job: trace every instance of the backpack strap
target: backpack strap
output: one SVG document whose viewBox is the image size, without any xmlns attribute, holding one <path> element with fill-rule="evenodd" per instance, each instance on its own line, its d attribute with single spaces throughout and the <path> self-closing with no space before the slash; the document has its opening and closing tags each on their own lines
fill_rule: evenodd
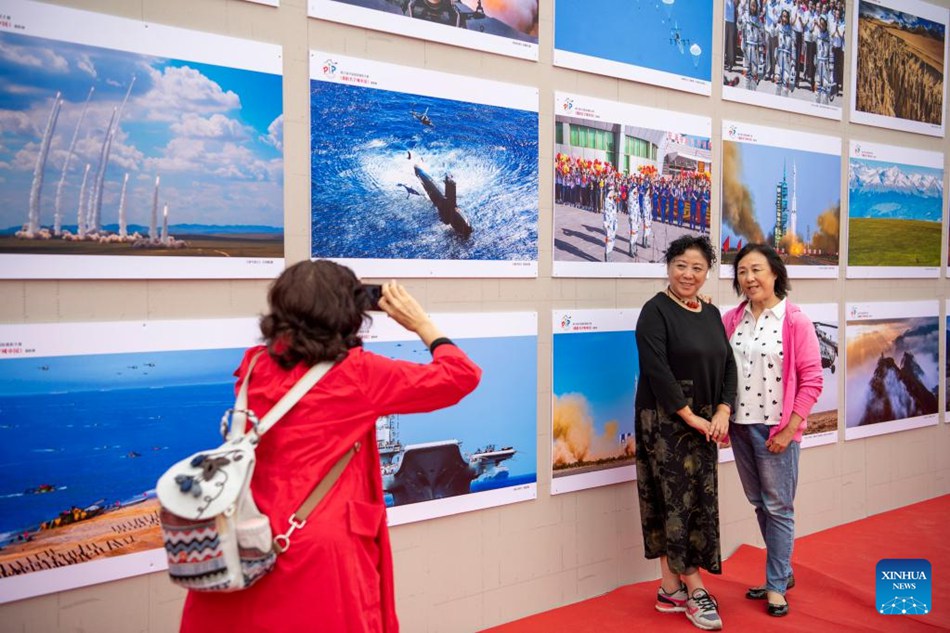
<svg viewBox="0 0 950 633">
<path fill-rule="evenodd" d="M 238 438 L 244 435 L 247 420 L 250 419 L 259 438 L 278 421 L 333 367 L 333 363 L 325 361 L 311 367 L 269 411 L 262 419 L 258 420 L 252 411 L 247 409 L 247 395 L 250 376 L 257 359 L 265 352 L 261 350 L 251 360 L 235 401 L 229 439 Z M 356 452 L 360 451 L 361 443 L 357 441 L 331 468 L 325 476 L 315 486 L 296 512 L 288 518 L 289 527 L 285 533 L 276 536 L 273 540 L 274 549 L 279 555 L 290 548 L 290 536 L 297 529 L 303 528 L 312 512 L 338 480 Z M 226 431 L 227 413 L 222 423 L 222 434 Z"/>
<path fill-rule="evenodd" d="M 257 429 L 258 435 L 262 435 L 268 430 L 290 410 L 304 395 L 310 391 L 317 382 L 333 367 L 333 363 L 324 361 L 310 368 L 297 382 L 268 412 L 260 421 Z"/>
<path fill-rule="evenodd" d="M 290 537 L 294 531 L 305 526 L 310 515 L 338 480 L 356 452 L 361 449 L 361 442 L 356 442 L 331 468 L 325 476 L 316 485 L 294 514 L 289 517 L 288 522 L 289 526 L 286 532 L 275 537 L 273 541 L 275 551 L 279 554 L 286 552 L 290 546 Z"/>
<path fill-rule="evenodd" d="M 247 407 L 248 385 L 252 371 L 259 357 L 266 352 L 262 350 L 253 356 L 248 366 L 247 372 L 237 394 L 234 407 L 230 412 L 232 416 L 229 432 L 227 423 L 228 413 L 222 421 L 222 435 L 229 439 L 239 438 L 244 436 L 248 418 L 250 420 L 257 435 L 261 436 L 278 421 L 333 367 L 333 363 L 327 361 L 319 363 L 310 368 L 294 385 L 268 412 L 261 420 Z"/>
</svg>

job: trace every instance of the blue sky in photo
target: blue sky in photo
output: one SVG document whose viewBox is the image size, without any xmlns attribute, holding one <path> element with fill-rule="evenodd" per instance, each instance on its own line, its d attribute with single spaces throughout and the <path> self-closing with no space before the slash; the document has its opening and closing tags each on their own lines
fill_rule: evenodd
<svg viewBox="0 0 950 633">
<path fill-rule="evenodd" d="M 41 226 L 53 224 L 55 194 L 66 156 L 91 87 L 95 89 L 79 131 L 63 191 L 63 225 L 74 225 L 85 164 L 90 164 L 87 192 L 99 167 L 101 149 L 113 111 L 120 106 L 134 75 L 135 80 L 112 146 L 103 186 L 102 224 L 116 224 L 123 176 L 128 172 L 127 217 L 129 224 L 148 225 L 156 176 L 161 176 L 160 204 L 169 203 L 169 224 L 283 226 L 282 79 L 279 75 L 153 56 L 11 33 L 0 34 L 0 230 L 25 223 L 35 164 L 57 91 L 62 93 L 63 104 L 51 140 L 41 193 Z"/>
<path fill-rule="evenodd" d="M 765 237 L 774 231 L 776 186 L 782 179 L 784 170 L 788 186 L 789 210 L 791 209 L 793 162 L 797 168 L 797 231 L 807 244 L 812 236 L 805 233 L 809 226 L 814 233 L 818 228 L 817 217 L 839 203 L 841 178 L 840 156 L 772 146 L 747 143 L 735 143 L 741 154 L 742 172 L 740 176 L 741 181 L 751 194 L 756 216 Z M 733 243 L 738 237 L 729 226 L 723 224 L 721 242 L 729 235 Z"/>
<path fill-rule="evenodd" d="M 627 331 L 570 333 L 555 334 L 553 340 L 554 362 L 553 392 L 556 398 L 572 393 L 583 395 L 589 404 L 594 426 L 598 433 L 603 432 L 605 422 L 617 421 L 622 431 L 633 431 L 635 393 L 639 376 L 639 363 L 634 330 Z"/>
<path fill-rule="evenodd" d="M 0 363 L 0 396 L 85 392 L 164 387 L 201 384 L 234 383 L 233 371 L 239 367 L 245 348 L 149 352 L 21 358 L 4 360 Z"/>
<path fill-rule="evenodd" d="M 859 17 L 864 18 L 875 18 L 888 23 L 897 24 L 905 29 L 912 29 L 918 27 L 925 28 L 940 39 L 944 39 L 945 25 L 925 18 L 884 6 L 867 2 L 859 1 Z"/>
<path fill-rule="evenodd" d="M 537 439 L 537 336 L 513 336 L 484 338 L 453 339 L 484 372 L 477 389 L 455 406 L 425 414 L 399 415 L 399 438 L 404 445 L 453 439 L 462 441 L 462 452 L 471 452 L 490 443 L 497 447 L 512 446 L 518 450 L 516 457 L 506 464 L 512 475 L 536 473 Z M 366 350 L 392 358 L 421 363 L 429 362 L 431 355 L 420 341 L 373 343 L 364 344 Z"/>
<path fill-rule="evenodd" d="M 557 49 L 707 81 L 711 79 L 712 28 L 713 2 L 709 0 L 555 0 L 555 48 Z M 691 54 L 692 44 L 697 44 L 702 51 L 698 57 Z"/>
</svg>

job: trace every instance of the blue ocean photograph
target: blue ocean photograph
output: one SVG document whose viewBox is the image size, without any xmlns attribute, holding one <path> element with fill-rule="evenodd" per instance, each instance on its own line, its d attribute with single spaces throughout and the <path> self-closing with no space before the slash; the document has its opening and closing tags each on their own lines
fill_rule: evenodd
<svg viewBox="0 0 950 633">
<path fill-rule="evenodd" d="M 849 166 L 849 262 L 850 266 L 940 267 L 944 198 L 943 169 L 904 164 L 893 162 L 851 158 Z"/>
<path fill-rule="evenodd" d="M 553 336 L 553 355 L 554 359 L 553 390 L 552 468 L 554 477 L 632 465 L 635 459 L 634 425 L 635 421 L 635 398 L 639 375 L 639 367 L 635 330 L 602 332 L 558 333 Z"/>
<path fill-rule="evenodd" d="M 537 261 L 538 253 L 538 113 L 529 111 L 314 80 L 311 84 L 312 217 L 311 222 L 311 256 L 317 258 Z"/>
<path fill-rule="evenodd" d="M 712 27 L 713 5 L 712 0 L 589 0 L 583 3 L 572 0 L 555 0 L 555 49 L 704 81 L 711 81 Z"/>
<path fill-rule="evenodd" d="M 537 365 L 537 336 L 507 336 L 486 338 L 456 338 L 456 342 L 484 372 L 476 390 L 455 406 L 429 413 L 384 417 L 377 424 L 377 441 L 381 454 L 383 486 L 389 507 L 533 483 L 537 481 L 537 408 L 536 387 Z M 365 345 L 368 350 L 390 358 L 421 363 L 429 362 L 431 355 L 423 343 L 408 342 L 372 342 Z M 435 472 L 438 476 L 422 481 L 406 476 L 411 465 L 414 472 Z"/>
<path fill-rule="evenodd" d="M 0 364 L 0 578 L 90 560 L 94 558 L 161 547 L 154 497 L 155 482 L 169 466 L 195 452 L 220 444 L 219 422 L 224 411 L 234 405 L 234 371 L 241 361 L 244 348 L 207 350 L 121 353 L 8 359 Z M 85 520 L 112 514 L 126 516 L 116 532 L 108 521 Z"/>
<path fill-rule="evenodd" d="M 132 52 L 0 31 L 0 151 L 0 253 L 39 255 L 84 255 L 232 257 L 283 257 L 282 75 Z"/>
</svg>

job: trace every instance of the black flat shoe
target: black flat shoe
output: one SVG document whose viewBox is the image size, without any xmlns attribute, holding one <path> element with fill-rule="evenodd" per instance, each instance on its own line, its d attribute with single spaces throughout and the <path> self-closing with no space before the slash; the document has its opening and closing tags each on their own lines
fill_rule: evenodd
<svg viewBox="0 0 950 633">
<path fill-rule="evenodd" d="M 746 598 L 753 600 L 762 600 L 767 598 L 768 589 L 764 586 L 749 588 L 746 593 Z M 795 580 L 794 575 L 789 575 L 787 582 L 787 590 L 793 588 L 795 585 Z"/>
<path fill-rule="evenodd" d="M 768 603 L 767 607 L 767 611 L 768 615 L 775 617 L 783 617 L 789 614 L 789 607 L 788 603 L 779 605 L 779 604 Z"/>
<path fill-rule="evenodd" d="M 754 587 L 748 589 L 745 595 L 747 599 L 756 600 L 761 600 L 766 599 L 767 595 L 767 589 L 763 586 L 761 587 Z"/>
</svg>

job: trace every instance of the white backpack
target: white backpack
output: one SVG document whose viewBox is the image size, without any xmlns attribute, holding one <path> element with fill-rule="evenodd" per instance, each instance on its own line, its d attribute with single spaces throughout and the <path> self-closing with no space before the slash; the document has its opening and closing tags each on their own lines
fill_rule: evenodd
<svg viewBox="0 0 950 633">
<path fill-rule="evenodd" d="M 226 411 L 221 421 L 221 433 L 226 442 L 217 448 L 199 452 L 173 465 L 159 479 L 156 492 L 161 505 L 160 518 L 169 571 L 172 582 L 190 590 L 222 592 L 237 591 L 250 586 L 273 569 L 278 555 L 289 549 L 291 533 L 304 526 L 311 512 L 334 484 L 353 455 L 360 448 L 358 443 L 350 448 L 313 490 L 298 510 L 288 519 L 289 527 L 284 534 L 273 537 L 269 519 L 258 510 L 250 489 L 255 463 L 255 450 L 261 437 L 308 392 L 333 365 L 327 361 L 314 366 L 286 393 L 260 421 L 247 407 L 248 384 L 254 365 L 262 352 L 253 357 L 232 409 Z M 248 420 L 252 426 L 250 432 L 245 432 Z"/>
</svg>

